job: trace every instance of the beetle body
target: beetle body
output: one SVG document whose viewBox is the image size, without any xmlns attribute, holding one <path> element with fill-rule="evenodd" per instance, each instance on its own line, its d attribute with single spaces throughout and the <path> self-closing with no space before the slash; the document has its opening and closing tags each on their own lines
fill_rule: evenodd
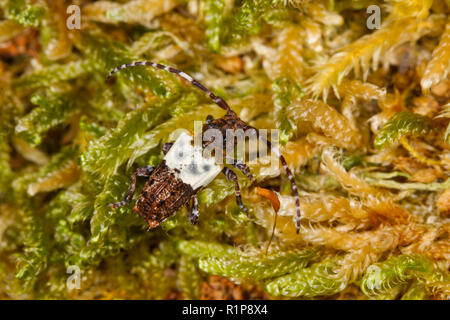
<svg viewBox="0 0 450 320">
<path fill-rule="evenodd" d="M 151 230 L 173 215 L 182 207 L 192 201 L 189 219 L 192 224 L 196 224 L 199 218 L 197 192 L 206 186 L 221 172 L 235 185 L 235 194 L 237 205 L 248 215 L 248 209 L 243 205 L 237 175 L 231 168 L 215 163 L 215 157 L 203 155 L 203 151 L 206 146 L 214 141 L 202 141 L 202 146 L 194 146 L 192 136 L 183 132 L 172 145 L 167 143 L 163 146 L 164 159 L 156 168 L 148 166 L 140 168 L 133 174 L 130 186 L 124 200 L 119 202 L 108 205 L 113 208 L 118 208 L 130 202 L 134 194 L 137 177 L 144 177 L 148 179 L 133 209 L 146 219 Z M 179 70 L 156 63 L 144 61 L 122 65 L 117 67 L 110 73 L 109 78 L 115 73 L 123 69 L 136 66 L 149 66 L 175 73 L 203 91 L 220 107 L 227 111 L 223 117 L 215 119 L 211 116 L 207 117 L 202 129 L 202 135 L 209 129 L 216 129 L 222 133 L 223 141 L 223 146 L 234 141 L 226 141 L 226 130 L 253 130 L 258 138 L 259 134 L 257 129 L 249 125 L 241 119 L 236 114 L 221 97 L 217 96 L 196 80 L 187 74 Z M 291 189 L 296 201 L 297 219 L 296 229 L 298 234 L 300 227 L 300 209 L 298 192 L 294 177 L 282 155 L 277 148 L 272 147 L 271 143 L 261 138 L 279 158 L 291 183 Z M 231 159 L 231 165 L 243 172 L 255 185 L 256 183 L 247 164 L 238 160 Z M 223 156 L 228 157 L 224 152 Z"/>
<path fill-rule="evenodd" d="M 153 172 L 148 179 L 133 209 L 146 219 L 150 229 L 154 228 L 171 216 L 190 201 L 193 196 L 203 187 L 207 185 L 221 172 L 223 167 L 215 164 L 213 157 L 204 157 L 201 149 L 195 148 L 192 144 L 193 137 L 183 132 L 177 139 L 165 156 L 163 160 Z"/>
</svg>

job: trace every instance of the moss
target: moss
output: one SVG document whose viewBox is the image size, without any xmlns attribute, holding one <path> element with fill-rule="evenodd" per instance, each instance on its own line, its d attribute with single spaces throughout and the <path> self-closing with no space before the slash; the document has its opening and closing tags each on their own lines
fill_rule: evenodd
<svg viewBox="0 0 450 320">
<path fill-rule="evenodd" d="M 423 136 L 430 132 L 432 127 L 429 119 L 426 117 L 406 111 L 401 111 L 403 112 L 396 113 L 386 124 L 378 134 L 375 139 L 374 144 L 379 148 L 392 145 L 394 142 L 398 142 L 402 137 L 411 136 Z"/>
<path fill-rule="evenodd" d="M 222 31 L 223 27 L 223 19 L 224 1 L 220 0 L 212 0 L 205 2 L 204 12 L 206 28 L 206 36 L 208 40 L 208 44 L 211 50 L 215 52 L 218 52 L 220 48 Z"/>
<path fill-rule="evenodd" d="M 272 85 L 272 89 L 274 92 L 274 103 L 278 113 L 277 118 L 279 124 L 280 134 L 280 142 L 285 145 L 293 136 L 297 129 L 295 124 L 287 118 L 286 111 L 287 107 L 295 101 L 300 100 L 304 95 L 302 88 L 291 81 L 285 78 L 275 80 Z"/>
<path fill-rule="evenodd" d="M 255 280 L 257 281 L 274 277 L 293 272 L 304 267 L 307 263 L 314 255 L 314 250 L 307 250 L 301 251 L 283 251 L 275 254 L 250 256 L 246 256 L 235 254 L 230 256 L 214 257 L 214 255 L 199 259 L 199 268 L 207 273 L 234 278 Z"/>
<path fill-rule="evenodd" d="M 427 278 L 431 278 L 440 271 L 432 264 L 434 263 L 425 257 L 418 255 L 400 255 L 391 258 L 383 262 L 371 265 L 368 269 L 362 280 L 361 287 L 364 293 L 371 297 L 382 297 L 392 295 L 391 291 L 396 293 L 396 289 L 403 286 L 411 280 L 415 278 L 422 282 L 426 281 Z M 405 298 L 408 298 L 408 295 L 415 295 L 418 288 L 414 289 L 415 293 L 410 289 Z"/>
<path fill-rule="evenodd" d="M 78 78 L 95 70 L 95 66 L 92 60 L 88 59 L 84 60 L 78 60 L 61 65 L 57 64 L 46 67 L 45 68 L 28 73 L 18 78 L 13 82 L 15 87 L 19 89 L 30 89 L 38 87 L 45 87 L 57 82 L 70 80 Z"/>
<path fill-rule="evenodd" d="M 309 299 L 449 299 L 448 250 L 448 216 L 445 190 L 449 189 L 448 57 L 448 1 L 389 1 L 380 30 L 367 30 L 361 10 L 379 1 L 185 0 L 81 1 L 82 29 L 68 30 L 65 23 L 68 1 L 0 0 L 3 21 L 0 28 L 0 297 L 36 299 L 198 299 L 207 297 Z M 235 186 L 222 173 L 198 193 L 200 217 L 196 226 L 189 223 L 188 208 L 182 208 L 153 231 L 132 208 L 145 180 L 139 176 L 133 202 L 115 211 L 106 205 L 124 198 L 132 174 L 138 167 L 159 165 L 163 159 L 162 144 L 173 141 L 176 128 L 192 131 L 194 122 L 225 114 L 207 95 L 176 75 L 166 71 L 140 66 L 123 69 L 107 82 L 106 78 L 116 66 L 147 59 L 182 70 L 228 101 L 229 105 L 250 125 L 262 129 L 279 129 L 279 147 L 298 182 L 302 222 L 299 235 L 295 230 L 295 200 L 291 195 L 288 180 L 273 153 L 248 164 L 259 185 L 279 194 L 280 206 L 276 220 L 272 204 L 257 193 L 246 176 L 237 170 L 243 202 L 250 210 L 248 218 L 235 202 Z M 81 290 L 69 290 L 66 284 L 69 266 L 78 266 L 82 273 Z"/>
<path fill-rule="evenodd" d="M 2 5 L 7 17 L 12 20 L 13 20 L 26 27 L 36 27 L 40 24 L 44 17 L 46 13 L 46 8 L 41 4 L 32 5 L 32 1 L 22 0 L 6 0 L 2 1 Z"/>
<path fill-rule="evenodd" d="M 346 287 L 346 283 L 334 277 L 333 266 L 333 262 L 331 261 L 327 260 L 322 262 L 314 264 L 307 268 L 305 268 L 291 274 L 274 279 L 266 284 L 266 289 L 268 293 L 274 296 L 301 297 L 311 297 L 331 295 L 341 291 Z"/>
<path fill-rule="evenodd" d="M 15 130 L 18 136 L 28 142 L 32 146 L 36 146 L 42 142 L 42 136 L 50 129 L 59 124 L 66 122 L 77 110 L 78 105 L 75 102 L 73 97 L 70 97 L 71 92 L 61 93 L 46 92 L 41 94 L 37 93 L 30 98 L 31 103 L 37 106 L 32 111 L 22 118 L 18 120 Z"/>
</svg>

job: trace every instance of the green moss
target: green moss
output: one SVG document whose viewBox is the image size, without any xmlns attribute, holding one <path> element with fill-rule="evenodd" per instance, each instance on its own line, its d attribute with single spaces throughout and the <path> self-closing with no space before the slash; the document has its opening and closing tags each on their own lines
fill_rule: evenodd
<svg viewBox="0 0 450 320">
<path fill-rule="evenodd" d="M 379 148 L 389 146 L 398 141 L 403 137 L 410 136 L 423 136 L 430 132 L 432 127 L 430 121 L 427 117 L 416 114 L 409 111 L 403 111 L 394 115 L 385 125 L 375 138 L 374 145 Z"/>
<path fill-rule="evenodd" d="M 198 271 L 194 262 L 190 257 L 186 256 L 181 256 L 178 268 L 177 281 L 177 285 L 180 289 L 184 299 L 195 300 L 200 298 L 201 284 L 201 277 L 199 271 Z"/>
<path fill-rule="evenodd" d="M 40 167 L 37 171 L 31 172 L 26 172 L 22 175 L 14 180 L 12 185 L 16 193 L 17 199 L 21 199 L 22 195 L 32 196 L 36 193 L 31 190 L 32 184 L 51 176 L 60 171 L 64 169 L 68 164 L 73 163 L 73 159 L 77 156 L 78 152 L 78 148 L 69 146 L 61 149 L 59 153 L 55 154 L 46 165 Z"/>
<path fill-rule="evenodd" d="M 265 23 L 271 24 L 276 27 L 280 27 L 284 25 L 283 22 L 291 22 L 295 20 L 298 10 L 288 5 L 288 1 L 268 0 L 255 1 L 249 0 L 240 1 L 240 6 L 236 7 L 232 13 L 226 17 L 225 24 L 227 27 L 224 39 L 224 43 L 238 43 L 248 39 L 249 37 L 260 33 Z"/>
<path fill-rule="evenodd" d="M 107 38 L 86 33 L 83 33 L 76 43 L 85 55 L 91 57 L 97 69 L 102 71 L 105 77 L 117 66 L 138 60 L 138 58 L 131 54 L 123 44 L 119 42 L 111 40 Z M 174 76 L 166 72 L 159 72 L 147 67 L 140 66 L 123 70 L 116 76 L 121 80 L 128 84 L 143 90 L 150 90 L 156 96 L 162 98 L 174 98 L 178 93 L 179 83 Z"/>
<path fill-rule="evenodd" d="M 215 52 L 219 52 L 221 41 L 221 36 L 223 32 L 223 25 L 222 27 L 223 20 L 224 0 L 209 0 L 205 2 L 204 11 L 204 15 L 205 23 L 207 28 L 205 33 L 208 40 L 208 44 L 211 50 Z"/>
<path fill-rule="evenodd" d="M 39 70 L 31 72 L 20 77 L 14 81 L 14 86 L 19 89 L 29 89 L 48 86 L 54 83 L 75 79 L 87 74 L 95 70 L 95 66 L 92 60 L 88 59 L 84 60 L 78 60 L 61 65 L 58 64 L 49 66 Z"/>
<path fill-rule="evenodd" d="M 325 2 L 269 0 L 221 0 L 181 1 L 173 8 L 163 7 L 162 1 L 148 9 L 156 12 L 131 12 L 133 23 L 115 16 L 98 23 L 96 6 L 115 5 L 86 0 L 79 3 L 83 13 L 81 30 L 66 29 L 64 6 L 40 0 L 1 0 L 0 95 L 0 298 L 63 299 L 125 298 L 130 299 L 201 298 L 204 285 L 223 292 L 231 285 L 240 286 L 232 293 L 254 287 L 251 297 L 259 297 L 260 287 L 272 298 L 282 298 L 423 299 L 448 297 L 449 276 L 445 256 L 445 212 L 438 212 L 437 200 L 449 186 L 445 144 L 449 137 L 446 119 L 435 119 L 438 104 L 446 103 L 435 89 L 430 96 L 419 91 L 421 72 L 410 77 L 400 71 L 405 60 L 397 51 L 387 54 L 362 47 L 360 36 L 393 36 L 361 28 L 361 11 L 368 1 L 331 1 Z M 146 179 L 139 177 L 133 202 L 115 211 L 106 205 L 123 199 L 137 167 L 162 163 L 161 144 L 173 141 L 176 129 L 193 130 L 194 121 L 204 121 L 208 115 L 219 118 L 226 114 L 207 95 L 173 73 L 144 66 L 125 68 L 106 81 L 108 74 L 119 65 L 144 60 L 159 62 L 186 72 L 220 96 L 250 125 L 261 129 L 279 128 L 282 150 L 289 164 L 305 163 L 304 168 L 291 168 L 298 184 L 303 217 L 301 233 L 297 236 L 290 187 L 279 163 L 271 168 L 267 158 L 248 165 L 260 186 L 282 194 L 277 226 L 268 252 L 274 210 L 266 198 L 257 194 L 247 178 L 237 170 L 243 201 L 250 213 L 248 218 L 235 202 L 235 186 L 222 173 L 198 193 L 200 217 L 197 225 L 190 225 L 187 207 L 181 208 L 157 228 L 149 231 L 144 219 L 131 210 Z M 289 140 L 307 141 L 319 153 L 337 142 L 307 127 L 298 128 L 285 113 L 298 101 L 306 98 L 313 107 L 313 91 L 324 92 L 332 86 L 337 94 L 322 97 L 335 112 L 314 111 L 317 122 L 330 124 L 343 131 L 348 126 L 363 137 L 359 151 L 342 150 L 342 170 L 326 166 L 319 154 L 310 155 L 303 147 L 293 151 Z M 418 40 L 411 52 L 433 51 L 442 36 L 445 8 L 435 3 L 431 18 L 409 18 L 427 41 L 409 35 L 405 38 Z M 437 178 L 429 183 L 414 181 L 416 174 L 402 172 L 401 164 L 415 151 L 404 142 L 409 138 L 419 137 L 427 157 L 434 159 L 426 170 L 435 170 Z M 275 76 L 280 52 L 301 57 L 304 64 L 295 78 L 306 79 L 301 88 L 288 73 Z M 383 110 L 400 110 L 403 106 L 414 111 L 397 112 L 378 133 L 366 121 Z M 380 195 L 403 205 L 406 221 L 390 217 L 384 206 L 377 206 Z M 337 53 L 348 55 L 350 64 L 329 68 L 339 81 L 332 84 L 322 63 Z M 67 290 L 68 266 L 78 266 L 82 272 L 81 290 Z M 296 28 L 300 43 L 280 50 L 286 28 Z M 348 268 L 359 272 L 355 280 L 345 280 L 340 268 L 340 257 L 350 257 Z M 377 61 L 402 61 L 402 65 L 375 74 L 368 66 L 376 67 Z M 398 12 L 412 12 L 422 5 L 395 1 L 390 4 Z M 371 256 L 351 255 L 361 249 L 361 242 L 371 244 Z M 348 192 L 348 187 L 377 194 L 363 199 Z M 385 246 L 383 228 L 389 228 L 397 240 Z M 435 259 L 416 254 L 399 254 L 407 250 L 424 251 Z M 335 198 L 336 212 L 328 210 L 327 197 Z M 395 101 L 380 98 L 385 91 L 400 100 Z M 223 276 L 224 288 L 209 282 Z M 361 60 L 361 77 L 353 62 Z M 360 176 L 371 185 L 358 186 Z M 399 139 L 408 153 L 394 145 Z M 407 88 L 400 88 L 405 77 L 410 83 Z M 130 8 L 141 1 L 130 1 L 125 5 Z M 418 241 L 428 240 L 426 250 Z M 121 11 L 105 9 L 107 15 Z M 378 150 L 370 147 L 374 138 Z"/>
<path fill-rule="evenodd" d="M 84 170 L 97 174 L 105 178 L 116 172 L 120 165 L 124 163 L 131 155 L 135 151 L 132 145 L 141 139 L 147 130 L 152 128 L 168 118 L 169 107 L 174 101 L 158 101 L 154 100 L 142 106 L 137 110 L 128 113 L 124 118 L 120 120 L 116 128 L 108 133 L 108 134 L 93 142 L 85 152 L 81 156 L 80 161 Z M 110 153 L 113 149 L 118 153 Z"/>
<path fill-rule="evenodd" d="M 35 5 L 31 5 L 32 1 L 24 0 L 2 0 L 2 6 L 6 14 L 9 19 L 13 20 L 26 27 L 38 27 L 42 21 L 46 13 L 46 9 L 42 4 Z"/>
<path fill-rule="evenodd" d="M 193 257 L 199 257 L 211 255 L 216 255 L 220 256 L 233 254 L 235 252 L 232 246 L 220 244 L 212 242 L 197 241 L 193 240 L 189 241 L 182 240 L 177 242 L 177 246 L 178 250 L 184 254 Z"/>
<path fill-rule="evenodd" d="M 302 251 L 296 250 L 282 251 L 274 254 L 264 255 L 264 253 L 254 256 L 249 256 L 237 253 L 229 256 L 227 255 L 221 257 L 209 256 L 200 259 L 198 263 L 200 269 L 208 273 L 232 278 L 249 279 L 257 281 L 271 278 L 290 273 L 303 268 L 314 255 L 316 251 L 306 249 Z"/>
<path fill-rule="evenodd" d="M 424 300 L 428 299 L 429 295 L 429 293 L 425 285 L 421 284 L 418 282 L 414 282 L 402 296 L 401 299 L 404 300 Z"/>
<path fill-rule="evenodd" d="M 407 283 L 412 279 L 417 278 L 424 278 L 432 276 L 436 270 L 432 261 L 421 255 L 398 255 L 400 256 L 395 256 L 383 262 L 371 265 L 367 270 L 362 280 L 361 288 L 365 294 L 371 297 L 385 296 Z"/>
<path fill-rule="evenodd" d="M 79 106 L 73 101 L 75 100 L 71 93 L 57 93 L 48 91 L 43 94 L 34 94 L 30 100 L 32 104 L 37 105 L 31 112 L 19 120 L 15 129 L 17 135 L 26 141 L 32 146 L 36 146 L 42 142 L 43 136 L 48 130 L 59 124 L 66 122 L 77 110 Z"/>
<path fill-rule="evenodd" d="M 49 253 L 48 250 L 48 236 L 44 231 L 44 220 L 33 211 L 33 202 L 28 202 L 26 203 L 21 203 L 21 208 L 19 211 L 23 222 L 22 237 L 24 248 L 22 253 L 16 256 L 17 260 L 17 267 L 16 278 L 22 281 L 22 288 L 27 292 L 32 290 L 38 276 L 44 272 L 47 266 Z"/>
<path fill-rule="evenodd" d="M 279 125 L 280 135 L 280 140 L 281 144 L 285 144 L 292 138 L 294 134 L 297 130 L 296 124 L 289 120 L 286 114 L 286 110 L 289 105 L 294 102 L 303 98 L 304 94 L 302 88 L 288 79 L 284 78 L 285 79 L 278 79 L 272 83 L 272 89 L 274 93 L 273 97 L 277 115 L 276 114 Z"/>
<path fill-rule="evenodd" d="M 335 266 L 333 261 L 327 260 L 322 262 L 311 265 L 311 266 L 275 279 L 266 283 L 265 288 L 270 295 L 276 296 L 299 297 L 313 297 L 327 295 L 331 295 L 341 291 L 347 286 L 346 282 L 341 280 L 336 277 L 333 269 Z"/>
</svg>

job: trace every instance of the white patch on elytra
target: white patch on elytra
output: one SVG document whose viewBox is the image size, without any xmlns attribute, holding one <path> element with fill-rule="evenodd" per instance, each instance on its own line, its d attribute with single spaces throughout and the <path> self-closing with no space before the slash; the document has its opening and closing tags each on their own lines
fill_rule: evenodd
<svg viewBox="0 0 450 320">
<path fill-rule="evenodd" d="M 215 157 L 204 157 L 201 148 L 194 147 L 192 144 L 193 137 L 184 132 L 181 133 L 164 158 L 166 164 L 170 169 L 174 170 L 180 179 L 185 183 L 190 185 L 194 190 L 207 185 L 221 172 L 222 168 L 221 166 L 215 164 Z"/>
</svg>

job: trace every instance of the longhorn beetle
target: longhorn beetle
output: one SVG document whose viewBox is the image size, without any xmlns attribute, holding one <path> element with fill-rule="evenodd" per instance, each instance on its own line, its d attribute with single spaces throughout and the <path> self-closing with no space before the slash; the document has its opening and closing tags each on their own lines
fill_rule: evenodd
<svg viewBox="0 0 450 320">
<path fill-rule="evenodd" d="M 214 158 L 203 156 L 200 149 L 200 157 L 194 157 L 196 151 L 192 145 L 193 137 L 183 132 L 174 143 L 165 143 L 162 148 L 165 157 L 157 167 L 145 166 L 137 169 L 132 176 L 130 185 L 124 200 L 119 202 L 107 205 L 113 208 L 117 208 L 128 204 L 132 199 L 135 189 L 136 177 L 146 177 L 147 181 L 133 209 L 147 221 L 150 230 L 156 227 L 161 223 L 176 213 L 178 209 L 192 201 L 189 217 L 191 224 L 197 224 L 199 215 L 196 193 L 211 182 L 219 173 L 223 172 L 227 179 L 235 183 L 235 190 L 236 202 L 248 217 L 248 210 L 242 202 L 238 180 L 236 173 L 228 167 L 216 164 Z M 209 114 L 202 128 L 202 134 L 209 129 L 217 129 L 221 131 L 224 140 L 222 145 L 226 145 L 226 130 L 253 130 L 258 135 L 257 129 L 249 125 L 238 117 L 238 116 L 221 97 L 217 96 L 196 80 L 182 71 L 156 63 L 145 61 L 141 61 L 121 65 L 112 70 L 108 76 L 108 81 L 116 73 L 123 69 L 136 66 L 149 66 L 176 74 L 189 82 L 203 91 L 220 107 L 227 112 L 222 118 L 215 119 Z M 296 208 L 296 230 L 299 234 L 301 216 L 298 191 L 293 175 L 280 151 L 271 145 L 270 141 L 257 136 L 278 156 L 291 183 L 291 190 L 295 198 Z M 248 165 L 242 161 L 231 159 L 231 165 L 242 172 L 252 181 L 252 185 L 256 185 L 256 181 L 251 174 Z M 207 146 L 210 141 L 202 142 L 203 148 Z"/>
</svg>

